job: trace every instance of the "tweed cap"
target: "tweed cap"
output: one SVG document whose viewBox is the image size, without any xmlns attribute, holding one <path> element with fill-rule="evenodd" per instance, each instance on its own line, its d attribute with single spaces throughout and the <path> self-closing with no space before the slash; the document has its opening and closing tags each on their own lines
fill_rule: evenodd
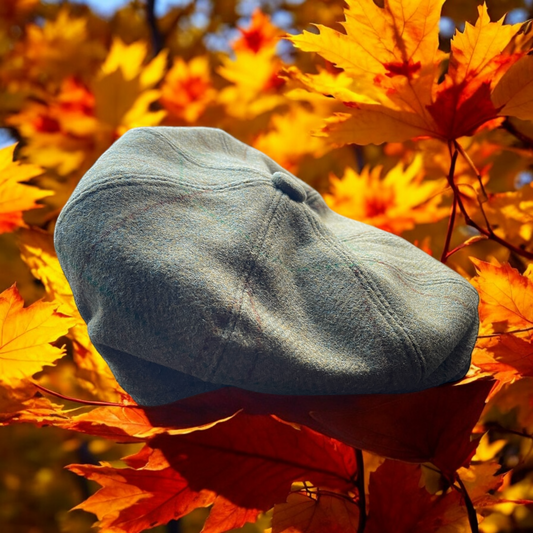
<svg viewBox="0 0 533 533">
<path fill-rule="evenodd" d="M 467 280 L 400 237 L 334 213 L 316 191 L 263 154 L 218 129 L 198 127 L 134 128 L 118 140 L 84 175 L 59 217 L 55 231 L 56 251 L 94 345 L 110 367 L 122 387 L 141 405 L 160 405 L 229 385 L 258 392 L 288 395 L 321 395 L 413 392 L 462 378 L 468 369 L 478 330 L 478 294 Z"/>
</svg>

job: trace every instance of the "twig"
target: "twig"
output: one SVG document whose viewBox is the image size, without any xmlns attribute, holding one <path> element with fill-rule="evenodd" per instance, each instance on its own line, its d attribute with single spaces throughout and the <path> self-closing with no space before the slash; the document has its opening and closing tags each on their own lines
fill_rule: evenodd
<svg viewBox="0 0 533 533">
<path fill-rule="evenodd" d="M 479 527 L 478 523 L 477 516 L 474 506 L 465 486 L 457 473 L 455 477 L 460 487 L 460 491 L 463 497 L 467 511 L 468 518 L 470 527 L 472 533 L 479 533 Z"/>
<path fill-rule="evenodd" d="M 449 184 L 453 192 L 457 202 L 457 204 L 465 220 L 466 224 L 478 230 L 481 234 L 505 247 L 518 255 L 529 259 L 533 259 L 533 253 L 524 250 L 513 245 L 495 234 L 489 223 L 487 228 L 484 228 L 475 222 L 469 215 L 462 201 L 459 190 L 453 179 L 453 174 L 450 167 L 450 173 L 448 177 Z M 458 153 L 457 148 L 452 155 L 452 164 L 453 162 L 453 156 Z M 451 151 L 451 146 L 449 146 L 449 147 Z"/>
<path fill-rule="evenodd" d="M 460 250 L 482 240 L 484 240 L 488 239 L 488 237 L 484 235 L 480 235 L 471 238 L 456 247 L 447 254 L 446 258 L 448 258 Z"/>
<path fill-rule="evenodd" d="M 150 29 L 154 54 L 154 56 L 158 54 L 163 48 L 163 37 L 159 29 L 155 15 L 155 6 L 156 0 L 147 0 L 146 7 L 146 12 L 147 22 Z"/>
<path fill-rule="evenodd" d="M 470 157 L 460 144 L 454 139 L 454 146 L 459 152 L 471 168 L 479 182 L 483 195 L 483 202 L 479 203 L 483 203 L 488 200 L 488 196 L 485 190 L 484 186 L 482 182 L 482 178 L 481 174 L 475 165 Z"/>
<path fill-rule="evenodd" d="M 509 118 L 506 118 L 503 122 L 500 127 L 506 130 L 523 143 L 525 147 L 529 149 L 533 149 L 533 139 L 521 132 L 510 122 Z"/>
<path fill-rule="evenodd" d="M 357 466 L 357 476 L 356 483 L 358 491 L 358 499 L 357 503 L 360 511 L 359 515 L 359 522 L 358 526 L 357 533 L 363 533 L 365 529 L 366 525 L 367 518 L 366 509 L 366 501 L 364 479 L 364 463 L 362 451 L 359 449 L 355 449 L 356 460 Z"/>
<path fill-rule="evenodd" d="M 447 231 L 445 243 L 441 257 L 441 262 L 445 263 L 448 257 L 448 251 L 454 226 L 457 206 L 457 199 L 454 193 L 451 213 L 449 218 Z M 448 178 L 448 182 L 453 182 L 455 170 L 456 160 L 459 152 L 455 151 L 452 157 Z"/>
</svg>

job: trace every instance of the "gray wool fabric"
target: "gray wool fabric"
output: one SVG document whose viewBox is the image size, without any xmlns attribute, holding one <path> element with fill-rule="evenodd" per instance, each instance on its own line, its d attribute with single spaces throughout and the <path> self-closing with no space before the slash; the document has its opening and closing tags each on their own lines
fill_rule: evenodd
<svg viewBox="0 0 533 533">
<path fill-rule="evenodd" d="M 60 214 L 55 231 L 55 248 L 91 339 L 124 389 L 141 405 L 159 405 L 226 386 L 282 395 L 323 395 L 413 392 L 463 378 L 468 369 L 478 330 L 478 293 L 465 279 L 402 238 L 332 212 L 317 191 L 266 156 L 219 129 L 198 127 L 154 127 L 132 129 L 108 149 L 82 179 Z"/>
</svg>

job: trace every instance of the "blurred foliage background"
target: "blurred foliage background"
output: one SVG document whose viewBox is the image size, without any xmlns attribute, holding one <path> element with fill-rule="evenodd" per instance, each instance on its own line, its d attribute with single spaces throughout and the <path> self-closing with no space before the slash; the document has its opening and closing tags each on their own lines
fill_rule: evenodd
<svg viewBox="0 0 533 533">
<path fill-rule="evenodd" d="M 414 144 L 332 148 L 308 133 L 336 108 L 299 93 L 280 75 L 280 69 L 295 62 L 304 72 L 316 68 L 309 54 L 297 54 L 289 41 L 278 40 L 279 34 L 313 31 L 312 22 L 338 28 L 337 22 L 343 19 L 342 0 L 270 0 L 131 1 L 51 2 L 35 0 L 1 0 L 0 7 L 0 145 L 7 145 L 19 140 L 18 157 L 43 167 L 44 173 L 31 182 L 56 193 L 45 201 L 45 208 L 25 213 L 26 222 L 51 232 L 56 215 L 83 174 L 112 142 L 129 128 L 142 125 L 200 125 L 220 127 L 245 142 L 256 146 L 323 193 L 330 191 L 330 172 L 341 177 L 346 167 L 382 164 L 387 171 L 412 152 Z M 118 458 L 138 449 L 135 445 L 117 445 L 105 440 L 51 428 L 16 425 L 0 428 L 0 532 L 5 533 L 87 533 L 94 520 L 90 514 L 69 510 L 88 497 L 97 486 L 63 469 L 69 463 L 97 464 L 101 459 L 120 465 Z M 20 257 L 18 238 L 13 232 L 0 235 L 0 292 L 16 281 L 27 305 L 44 295 L 43 287 Z M 531 156 L 514 149 L 478 153 L 479 160 L 491 164 L 492 190 L 516 190 L 532 181 Z M 515 498 L 533 498 L 531 440 L 509 437 L 496 451 L 503 469 L 517 466 Z M 477 16 L 475 0 L 447 0 L 441 21 L 441 49 L 448 51 L 452 33 Z M 484 526 L 484 531 L 533 531 L 533 518 L 526 508 L 511 505 L 501 507 Z M 93 398 L 77 381 L 69 356 L 47 375 L 45 383 L 75 397 Z M 493 20 L 506 15 L 506 22 L 518 23 L 533 17 L 532 0 L 488 0 L 488 8 Z M 401 236 L 439 252 L 446 229 L 445 219 L 437 223 L 405 229 Z M 153 531 L 193 533 L 200 530 L 207 511 L 199 510 L 184 519 Z M 509 260 L 508 252 L 490 242 L 477 243 L 480 256 Z M 431 143 L 426 146 L 426 169 L 434 169 L 434 178 L 443 175 Z M 472 274 L 466 252 L 454 255 L 453 267 Z M 514 141 L 506 132 L 496 131 L 499 143 L 512 147 Z M 505 426 L 504 419 L 518 415 L 513 411 L 492 414 Z M 244 527 L 243 531 L 261 531 L 266 521 Z M 469 230 L 465 225 L 455 238 L 465 240 Z M 370 218 L 372 213 L 361 214 L 360 219 Z"/>
</svg>

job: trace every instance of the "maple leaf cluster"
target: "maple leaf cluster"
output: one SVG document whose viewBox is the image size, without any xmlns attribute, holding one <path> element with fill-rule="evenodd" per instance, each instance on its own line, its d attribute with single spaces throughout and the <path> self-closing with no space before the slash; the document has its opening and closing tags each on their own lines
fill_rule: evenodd
<svg viewBox="0 0 533 533">
<path fill-rule="evenodd" d="M 0 126 L 12 141 L 0 151 L 0 429 L 0 521 L 8 531 L 88 531 L 87 513 L 65 513 L 69 506 L 96 515 L 101 532 L 136 533 L 180 520 L 184 530 L 220 533 L 238 528 L 275 533 L 440 533 L 529 531 L 533 526 L 533 115 L 533 30 L 529 22 L 509 24 L 509 1 L 484 4 L 438 0 L 369 0 L 282 2 L 241 18 L 246 2 L 213 2 L 207 16 L 199 3 L 184 3 L 155 20 L 142 2 L 131 2 L 106 20 L 80 4 L 49 4 L 35 0 L 4 0 L 0 6 Z M 92 344 L 54 250 L 52 234 L 57 216 L 82 176 L 105 150 L 130 128 L 156 126 L 216 126 L 260 150 L 319 190 L 333 211 L 406 238 L 468 279 L 480 294 L 480 327 L 469 373 L 462 381 L 411 394 L 286 397 L 225 388 L 160 407 L 139 407 L 120 386 Z M 444 15 L 458 27 L 450 42 L 439 30 Z M 40 442 L 43 452 L 24 451 Z M 288 20 L 281 28 L 272 21 Z"/>
</svg>

